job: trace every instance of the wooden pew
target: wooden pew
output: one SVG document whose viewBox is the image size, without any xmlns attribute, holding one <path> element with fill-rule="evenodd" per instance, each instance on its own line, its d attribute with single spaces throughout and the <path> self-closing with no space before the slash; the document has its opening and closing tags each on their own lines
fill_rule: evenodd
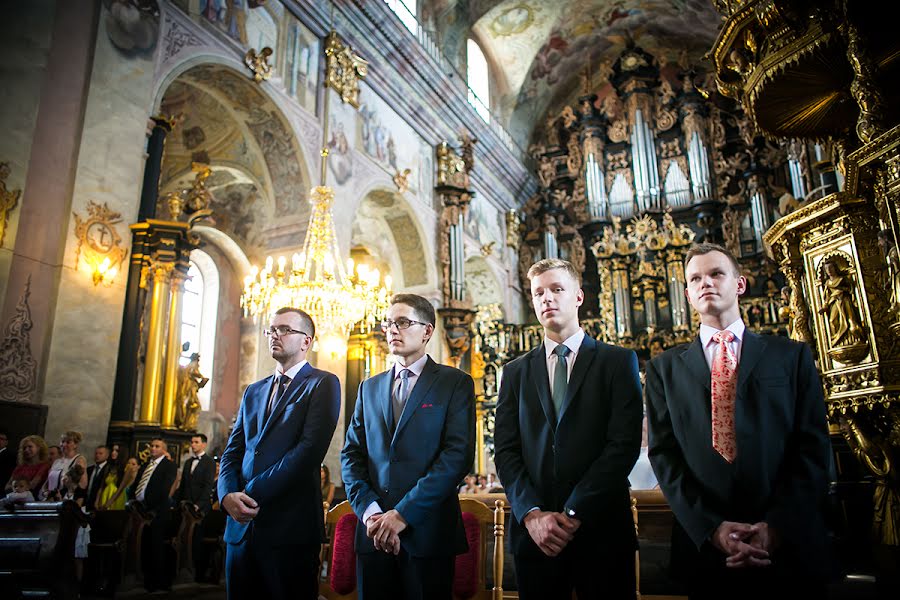
<svg viewBox="0 0 900 600">
<path fill-rule="evenodd" d="M 0 596 L 5 600 L 12 600 L 20 598 L 48 596 L 65 600 L 78 598 L 78 586 L 75 576 L 74 549 L 76 536 L 79 528 L 87 525 L 87 517 L 73 501 L 51 503 L 29 503 L 18 505 L 12 510 L 0 509 Z"/>
</svg>

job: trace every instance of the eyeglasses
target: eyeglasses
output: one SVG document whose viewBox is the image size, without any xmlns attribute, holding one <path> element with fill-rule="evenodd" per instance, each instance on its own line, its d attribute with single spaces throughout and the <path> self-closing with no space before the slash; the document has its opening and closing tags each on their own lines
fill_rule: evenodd
<svg viewBox="0 0 900 600">
<path fill-rule="evenodd" d="M 404 330 L 415 324 L 427 325 L 427 323 L 408 319 L 404 317 L 401 317 L 396 320 L 384 319 L 381 323 L 381 327 L 382 331 L 387 332 L 392 326 L 396 326 L 398 330 Z"/>
<path fill-rule="evenodd" d="M 288 326 L 283 325 L 267 328 L 268 329 L 263 329 L 263 333 L 268 337 L 276 334 L 277 333 L 279 337 L 281 337 L 292 334 L 301 334 L 308 337 L 312 337 L 308 333 L 298 330 L 296 330 Z"/>
</svg>

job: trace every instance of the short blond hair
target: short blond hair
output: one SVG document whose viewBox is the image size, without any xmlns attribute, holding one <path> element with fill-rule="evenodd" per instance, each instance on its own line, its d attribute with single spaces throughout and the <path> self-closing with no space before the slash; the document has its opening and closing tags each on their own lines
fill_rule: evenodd
<svg viewBox="0 0 900 600">
<path fill-rule="evenodd" d="M 554 258 L 547 258 L 534 263 L 529 269 L 526 277 L 530 280 L 548 271 L 558 269 L 565 271 L 575 280 L 579 287 L 581 286 L 581 277 L 571 262 L 562 259 Z"/>
</svg>

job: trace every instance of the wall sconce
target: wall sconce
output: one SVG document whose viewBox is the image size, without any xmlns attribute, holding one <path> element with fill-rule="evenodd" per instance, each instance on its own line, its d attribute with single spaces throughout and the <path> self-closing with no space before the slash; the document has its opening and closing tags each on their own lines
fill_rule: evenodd
<svg viewBox="0 0 900 600">
<path fill-rule="evenodd" d="M 121 239 L 115 227 L 121 220 L 121 214 L 110 210 L 106 204 L 101 205 L 88 201 L 88 218 L 82 218 L 78 213 L 73 213 L 75 220 L 75 234 L 78 239 L 75 258 L 75 266 L 77 270 L 82 261 L 91 273 L 94 286 L 102 283 L 107 287 L 111 286 L 127 253 L 126 249 L 121 247 Z"/>
</svg>

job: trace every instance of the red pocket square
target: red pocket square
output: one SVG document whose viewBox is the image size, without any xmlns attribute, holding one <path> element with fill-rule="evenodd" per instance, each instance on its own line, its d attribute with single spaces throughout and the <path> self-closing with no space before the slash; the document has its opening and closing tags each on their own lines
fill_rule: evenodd
<svg viewBox="0 0 900 600">
<path fill-rule="evenodd" d="M 426 403 L 421 405 L 421 408 L 432 408 L 434 404 L 430 403 Z"/>
</svg>

